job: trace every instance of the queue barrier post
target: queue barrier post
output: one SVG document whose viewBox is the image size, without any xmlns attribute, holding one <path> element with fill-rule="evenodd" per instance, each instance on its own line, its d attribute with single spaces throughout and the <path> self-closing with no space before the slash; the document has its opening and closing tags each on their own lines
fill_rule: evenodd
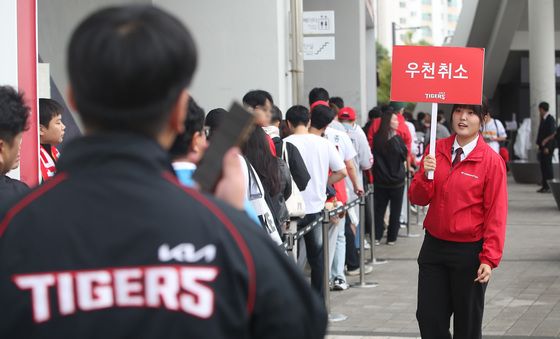
<svg viewBox="0 0 560 339">
<path fill-rule="evenodd" d="M 378 286 L 378 283 L 373 282 L 373 283 L 365 281 L 365 218 L 366 198 L 365 194 L 359 198 L 359 213 L 360 225 L 359 229 L 360 245 L 360 282 L 352 287 L 365 288 L 370 288 Z M 373 242 L 370 247 L 374 247 Z"/>
<path fill-rule="evenodd" d="M 365 232 L 363 225 L 365 225 L 365 217 L 366 195 L 370 195 L 370 201 L 373 202 L 373 188 L 369 187 L 367 192 L 361 197 L 343 206 L 331 211 L 325 210 L 320 218 L 305 226 L 296 232 L 286 234 L 285 241 L 279 246 L 283 249 L 289 251 L 297 247 L 297 242 L 306 234 L 310 232 L 321 223 L 322 229 L 323 251 L 323 263 L 324 267 L 323 278 L 324 300 L 326 309 L 329 315 L 329 321 L 334 322 L 346 320 L 348 317 L 343 314 L 330 313 L 330 273 L 329 250 L 329 240 L 328 242 L 329 232 L 330 218 L 335 215 L 347 210 L 352 207 L 358 204 L 360 205 L 360 232 L 360 267 L 361 275 L 360 284 L 354 287 L 374 287 L 378 285 L 377 283 L 365 283 L 364 272 L 365 248 L 364 244 Z M 386 262 L 377 262 L 377 264 Z"/>
<path fill-rule="evenodd" d="M 382 259 L 376 258 L 375 253 L 375 225 L 372 225 L 372 230 L 370 236 L 370 245 L 371 243 L 370 249 L 371 261 L 373 265 L 378 265 L 385 264 L 389 261 Z M 368 201 L 368 207 L 372 213 L 372 221 L 374 222 L 375 218 L 374 201 L 374 188 L 373 184 L 368 184 L 368 190 L 367 194 L 369 198 Z"/>
<path fill-rule="evenodd" d="M 406 200 L 406 211 L 407 209 L 406 216 L 407 214 L 406 227 L 407 231 L 406 235 L 402 235 L 402 237 L 410 237 L 412 238 L 419 237 L 419 234 L 412 233 L 410 229 L 410 207 L 411 209 L 410 201 L 408 195 L 408 190 L 410 186 L 411 179 L 411 174 L 409 170 L 408 169 L 408 162 L 405 163 L 406 168 L 405 185 L 405 190 L 404 197 Z"/>
</svg>

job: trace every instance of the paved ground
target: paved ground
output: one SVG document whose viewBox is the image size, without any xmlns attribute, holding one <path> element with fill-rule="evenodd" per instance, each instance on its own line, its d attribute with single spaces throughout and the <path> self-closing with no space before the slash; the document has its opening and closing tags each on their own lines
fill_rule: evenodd
<svg viewBox="0 0 560 339">
<path fill-rule="evenodd" d="M 551 194 L 536 194 L 537 185 L 517 185 L 509 178 L 509 204 L 508 227 L 504 257 L 500 266 L 494 273 L 487 290 L 483 332 L 485 338 L 560 338 L 560 213 Z M 365 289 L 353 288 L 343 292 L 332 292 L 331 297 L 331 313 L 341 313 L 348 316 L 348 320 L 329 323 L 329 338 L 375 338 L 420 337 L 415 317 L 418 270 L 416 260 L 423 236 L 415 238 L 399 238 L 396 246 L 383 245 L 376 247 L 376 257 L 389 259 L 386 265 L 376 265 L 373 274 L 366 276 L 366 280 L 380 283 L 378 287 Z M 421 234 L 421 228 L 416 225 L 416 216 L 412 215 L 412 233 Z M 350 282 L 357 282 L 357 278 L 350 278 Z"/>
</svg>

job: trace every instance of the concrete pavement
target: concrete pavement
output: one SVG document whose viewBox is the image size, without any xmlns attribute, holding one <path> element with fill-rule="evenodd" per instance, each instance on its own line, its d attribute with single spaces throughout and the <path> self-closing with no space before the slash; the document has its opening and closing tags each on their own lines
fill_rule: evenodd
<svg viewBox="0 0 560 339">
<path fill-rule="evenodd" d="M 551 194 L 536 194 L 537 185 L 518 185 L 510 178 L 508 182 L 509 200 L 508 226 L 504 256 L 500 267 L 493 272 L 492 280 L 487 288 L 483 332 L 485 338 L 560 338 L 560 213 Z M 341 313 L 349 316 L 346 321 L 329 323 L 329 338 L 419 338 L 419 331 L 415 317 L 418 269 L 416 260 L 423 238 L 422 228 L 417 225 L 414 213 L 411 217 L 411 231 L 421 236 L 414 238 L 399 238 L 396 246 L 381 245 L 376 247 L 376 257 L 388 259 L 388 264 L 375 265 L 373 275 L 366 275 L 366 281 L 379 283 L 379 287 L 363 289 L 353 287 L 346 291 L 331 293 L 331 313 Z M 359 278 L 349 277 L 349 283 L 357 282 Z M 405 234 L 406 230 L 401 229 L 401 233 Z"/>
</svg>

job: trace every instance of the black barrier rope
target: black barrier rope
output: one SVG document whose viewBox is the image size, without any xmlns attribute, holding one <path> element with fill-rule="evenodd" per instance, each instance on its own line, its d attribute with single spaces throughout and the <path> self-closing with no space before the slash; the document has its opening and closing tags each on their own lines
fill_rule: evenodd
<svg viewBox="0 0 560 339">
<path fill-rule="evenodd" d="M 285 241 L 279 246 L 286 250 L 291 250 L 293 247 L 296 241 L 300 239 L 319 225 L 321 225 L 324 220 L 324 215 L 323 215 L 306 226 L 299 230 L 295 233 L 288 233 L 284 234 Z M 329 218 L 341 213 L 359 204 L 361 200 L 361 197 L 359 197 L 354 200 L 344 205 L 332 210 L 328 211 L 328 216 Z M 364 196 L 368 195 L 372 192 L 369 190 L 363 194 Z"/>
</svg>

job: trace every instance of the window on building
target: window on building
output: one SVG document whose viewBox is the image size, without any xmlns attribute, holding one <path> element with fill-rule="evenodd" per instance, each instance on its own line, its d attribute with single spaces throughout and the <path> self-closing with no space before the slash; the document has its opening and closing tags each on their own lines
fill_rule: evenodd
<svg viewBox="0 0 560 339">
<path fill-rule="evenodd" d="M 400 22 L 401 25 L 406 24 L 406 18 L 400 18 L 399 22 Z"/>
<path fill-rule="evenodd" d="M 431 21 L 432 18 L 431 13 L 423 13 L 422 16 L 422 20 L 429 21 Z"/>
<path fill-rule="evenodd" d="M 402 0 L 399 4 L 400 8 L 405 8 L 406 7 L 406 3 L 403 1 Z"/>
<path fill-rule="evenodd" d="M 431 0 L 422 0 L 422 4 L 431 5 Z"/>
</svg>

